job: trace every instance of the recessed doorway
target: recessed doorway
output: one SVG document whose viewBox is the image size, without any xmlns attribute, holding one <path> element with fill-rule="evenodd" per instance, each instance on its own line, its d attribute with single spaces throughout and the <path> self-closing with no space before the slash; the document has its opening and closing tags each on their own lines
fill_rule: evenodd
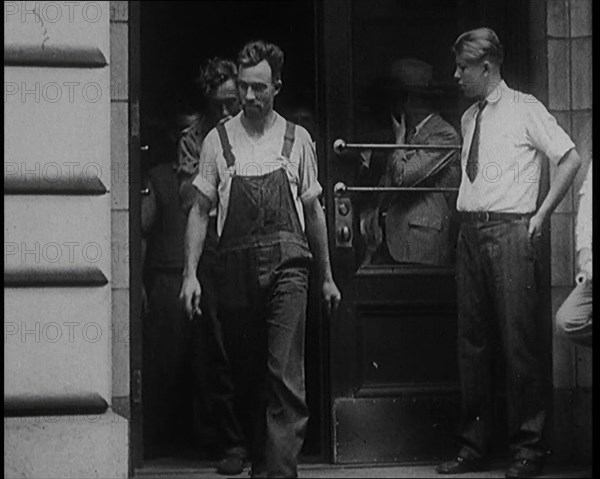
<svg viewBox="0 0 600 479">
<path fill-rule="evenodd" d="M 284 51 L 283 89 L 276 99 L 275 109 L 286 117 L 300 108 L 316 114 L 316 64 L 315 41 L 316 7 L 313 1 L 282 0 L 276 2 L 268 1 L 140 2 L 140 38 L 139 42 L 140 84 L 140 134 L 143 147 L 140 168 L 143 176 L 151 168 L 160 163 L 172 161 L 177 147 L 169 133 L 172 129 L 170 122 L 176 112 L 182 109 L 193 111 L 200 107 L 199 94 L 194 81 L 198 75 L 199 67 L 209 59 L 216 56 L 235 59 L 239 50 L 247 41 L 261 39 L 275 43 Z M 326 388 L 324 384 L 324 357 L 318 293 L 311 287 L 307 319 L 306 364 L 307 395 L 310 417 L 303 453 L 303 461 L 324 461 L 326 452 L 325 438 L 327 425 L 323 419 Z M 148 437 L 144 438 L 143 425 L 146 420 L 134 415 L 133 426 L 139 432 L 131 437 L 141 436 L 131 448 L 139 450 L 132 457 L 144 457 L 144 467 L 150 463 L 165 460 L 175 464 L 199 460 L 209 463 L 217 458 L 211 457 L 212 451 L 198 451 L 198 443 L 192 439 L 177 452 L 150 459 L 148 453 Z M 149 372 L 142 370 L 142 378 L 152 376 Z"/>
</svg>

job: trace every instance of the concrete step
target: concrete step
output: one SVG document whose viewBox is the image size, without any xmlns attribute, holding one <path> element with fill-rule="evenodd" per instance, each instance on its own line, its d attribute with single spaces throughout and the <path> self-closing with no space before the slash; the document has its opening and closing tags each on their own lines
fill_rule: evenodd
<svg viewBox="0 0 600 479">
<path fill-rule="evenodd" d="M 300 464 L 299 469 L 299 478 L 429 478 L 437 476 L 441 478 L 446 476 L 438 476 L 434 469 L 435 464 L 425 465 L 368 465 L 348 466 L 325 464 Z M 143 468 L 136 471 L 135 477 L 143 479 L 163 479 L 167 478 L 180 479 L 197 479 L 220 478 L 224 477 L 217 474 L 213 463 L 204 462 L 195 464 L 191 461 L 185 461 L 174 459 L 160 459 L 146 462 Z M 547 478 L 592 478 L 592 465 L 568 465 L 548 464 L 542 477 Z M 491 471 L 447 477 L 473 478 L 505 478 L 504 473 L 511 463 L 505 461 L 501 462 L 493 462 Z M 237 477 L 246 479 L 250 475 L 248 467 Z"/>
</svg>

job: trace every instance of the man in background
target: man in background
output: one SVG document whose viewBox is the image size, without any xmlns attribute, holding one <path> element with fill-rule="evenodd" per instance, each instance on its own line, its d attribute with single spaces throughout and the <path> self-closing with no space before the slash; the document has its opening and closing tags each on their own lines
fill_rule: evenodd
<svg viewBox="0 0 600 479">
<path fill-rule="evenodd" d="M 213 217 L 207 238 L 207 246 L 201 259 L 197 273 L 206 293 L 203 298 L 201 314 L 188 321 L 178 296 L 183 268 L 183 242 L 187 212 L 194 199 L 195 191 L 190 182 L 197 170 L 199 154 L 205 134 L 220 121 L 225 121 L 239 111 L 235 81 L 237 71 L 234 63 L 215 57 L 202 67 L 198 82 L 203 101 L 203 110 L 192 116 L 186 104 L 176 117 L 179 142 L 174 144 L 172 158 L 176 161 L 163 164 L 149 170 L 148 193 L 142 200 L 143 230 L 150 234 L 149 263 L 155 269 L 158 262 L 160 274 L 152 274 L 152 289 L 149 296 L 148 337 L 145 349 L 149 375 L 145 382 L 154 393 L 149 397 L 170 395 L 177 398 L 177 406 L 172 409 L 166 399 L 158 411 L 149 404 L 148 413 L 160 417 L 170 410 L 188 426 L 192 425 L 201 450 L 223 456 L 216 469 L 220 474 L 233 475 L 241 473 L 247 453 L 241 427 L 233 411 L 233 385 L 216 312 L 216 289 L 214 282 L 216 227 Z M 157 441 L 169 442 L 170 435 L 162 435 L 159 431 Z"/>
<path fill-rule="evenodd" d="M 176 157 L 177 140 L 182 127 L 188 126 L 197 117 L 188 110 L 181 108 L 166 120 L 167 125 L 163 138 L 153 138 L 154 143 L 163 146 L 152 152 L 160 157 L 154 159 L 159 162 L 149 170 L 144 181 L 145 185 L 141 202 L 142 244 L 142 268 L 144 273 L 143 304 L 143 344 L 144 432 L 146 456 L 153 457 L 180 454 L 193 443 L 193 413 L 192 400 L 194 389 L 190 338 L 195 337 L 195 330 L 187 319 L 177 297 L 183 263 L 183 239 L 185 220 L 179 201 L 179 186 Z"/>
<path fill-rule="evenodd" d="M 217 433 L 218 449 L 224 451 L 224 456 L 217 466 L 217 472 L 224 475 L 236 475 L 242 472 L 244 462 L 248 456 L 245 439 L 233 405 L 234 391 L 229 362 L 224 348 L 220 323 L 218 319 L 218 293 L 215 279 L 217 235 L 216 219 L 217 209 L 210 210 L 204 250 L 197 268 L 197 275 L 204 293 L 200 307 L 201 314 L 194 316 L 200 326 L 199 344 L 194 350 L 200 387 L 196 405 L 202 418 L 200 422 Z M 192 205 L 198 198 L 198 192 L 191 183 L 197 173 L 203 143 L 208 132 L 218 124 L 225 123 L 241 109 L 236 83 L 237 79 L 237 66 L 231 60 L 216 57 L 207 61 L 196 80 L 201 96 L 202 104 L 200 117 L 182 132 L 178 146 L 178 171 L 180 178 L 179 194 L 182 209 L 186 218 Z M 206 447 L 211 443 L 211 434 L 203 434 Z M 202 390 L 208 390 L 210 394 L 202 394 Z"/>
<path fill-rule="evenodd" d="M 370 150 L 362 154 L 362 169 L 371 168 L 371 161 L 385 161 L 385 169 L 378 185 L 388 187 L 411 187 L 416 191 L 385 193 L 377 198 L 377 207 L 373 210 L 367 209 L 361 213 L 361 228 L 367 244 L 367 256 L 364 264 L 369 264 L 371 255 L 373 263 L 382 264 L 398 263 L 413 264 L 445 265 L 453 263 L 455 242 L 451 230 L 456 192 L 417 191 L 420 187 L 449 188 L 458 188 L 460 180 L 460 167 L 457 153 L 453 148 L 443 149 L 396 149 L 389 153 L 371 155 Z M 444 91 L 433 83 L 433 67 L 419 59 L 404 58 L 395 61 L 391 66 L 390 105 L 389 120 L 392 143 L 444 146 L 456 146 L 460 144 L 459 136 L 453 127 L 441 117 L 434 107 L 435 98 Z"/>
<path fill-rule="evenodd" d="M 593 277 L 592 244 L 593 229 L 592 214 L 593 195 L 592 184 L 592 162 L 590 162 L 587 174 L 580 191 L 579 207 L 576 220 L 576 243 L 578 270 L 575 288 L 557 312 L 556 323 L 558 332 L 577 344 L 592 347 L 592 306 L 593 292 L 592 283 Z"/>
</svg>

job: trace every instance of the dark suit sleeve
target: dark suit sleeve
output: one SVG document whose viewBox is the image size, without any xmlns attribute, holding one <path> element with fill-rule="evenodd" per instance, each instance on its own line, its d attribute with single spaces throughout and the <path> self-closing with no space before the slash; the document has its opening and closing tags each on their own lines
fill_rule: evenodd
<svg viewBox="0 0 600 479">
<path fill-rule="evenodd" d="M 457 152 L 450 150 L 444 150 L 440 151 L 432 150 L 396 150 L 388 157 L 387 166 L 387 176 L 392 180 L 393 186 L 415 186 L 440 171 L 444 164 L 451 157 L 450 161 L 456 161 Z M 459 139 L 457 133 L 451 128 L 443 128 L 429 134 L 423 144 L 440 145 L 455 145 L 459 144 Z"/>
</svg>

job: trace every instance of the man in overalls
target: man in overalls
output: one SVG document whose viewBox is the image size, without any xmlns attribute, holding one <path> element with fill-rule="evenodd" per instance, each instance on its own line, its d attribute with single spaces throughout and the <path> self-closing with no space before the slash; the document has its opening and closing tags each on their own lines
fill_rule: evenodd
<svg viewBox="0 0 600 479">
<path fill-rule="evenodd" d="M 308 416 L 305 394 L 304 367 L 304 345 L 309 265 L 313 253 L 318 266 L 323 296 L 328 312 L 338 307 L 341 295 L 332 278 L 328 249 L 325 217 L 318 199 L 322 189 L 317 179 L 317 166 L 314 144 L 305 129 L 287 121 L 273 110 L 274 97 L 280 92 L 283 52 L 275 45 L 258 41 L 246 44 L 238 56 L 238 89 L 243 108 L 242 112 L 209 132 L 202 147 L 199 172 L 192 184 L 202 193 L 189 212 L 185 240 L 185 263 L 181 296 L 190 318 L 199 307 L 201 291 L 195 272 L 203 247 L 210 208 L 218 205 L 217 229 L 219 236 L 219 316 L 236 386 L 237 407 L 245 411 L 243 422 L 251 447 L 252 477 L 297 477 L 297 462 L 304 438 Z"/>
</svg>

